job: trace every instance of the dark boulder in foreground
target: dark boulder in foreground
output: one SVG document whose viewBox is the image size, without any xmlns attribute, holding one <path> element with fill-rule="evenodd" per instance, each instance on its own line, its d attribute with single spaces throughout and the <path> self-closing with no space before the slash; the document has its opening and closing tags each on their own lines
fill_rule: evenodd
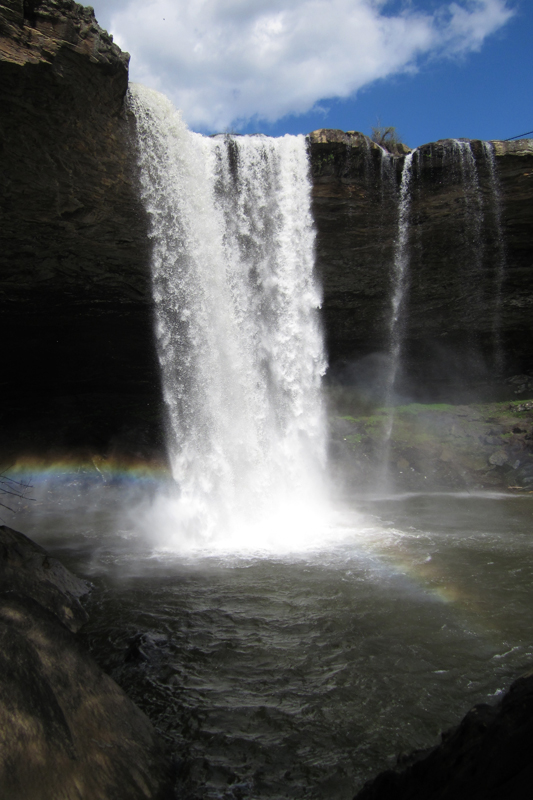
<svg viewBox="0 0 533 800">
<path fill-rule="evenodd" d="M 497 706 L 481 704 L 474 707 L 464 718 L 458 727 L 442 735 L 442 743 L 429 752 L 416 753 L 402 761 L 409 764 L 402 772 L 388 770 L 366 785 L 356 796 L 356 800 L 520 800 L 531 797 L 533 776 L 533 672 L 515 680 L 508 692 Z"/>
<path fill-rule="evenodd" d="M 2 593 L 13 592 L 31 598 L 56 616 L 70 631 L 75 632 L 88 620 L 87 615 L 78 599 L 90 591 L 90 585 L 72 574 L 56 559 L 49 556 L 47 551 L 22 534 L 5 526 L 0 526 L 0 585 Z"/>
<path fill-rule="evenodd" d="M 65 800 L 73 798 L 88 800 L 126 800 L 171 798 L 168 762 L 152 724 L 110 677 L 104 674 L 72 633 L 82 624 L 84 612 L 77 598 L 88 591 L 88 585 L 74 576 L 41 548 L 21 534 L 2 525 L 0 535 L 0 796 L 12 800 Z"/>
</svg>

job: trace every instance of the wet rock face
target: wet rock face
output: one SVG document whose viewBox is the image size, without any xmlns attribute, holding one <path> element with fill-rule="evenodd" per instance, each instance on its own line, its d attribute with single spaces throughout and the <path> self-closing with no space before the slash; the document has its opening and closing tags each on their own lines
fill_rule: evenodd
<svg viewBox="0 0 533 800">
<path fill-rule="evenodd" d="M 18 532 L 1 525 L 0 530 L 0 796 L 14 800 L 52 800 L 75 797 L 98 798 L 102 800 L 169 800 L 173 797 L 170 765 L 155 731 L 147 718 L 128 698 L 115 682 L 99 668 L 73 634 L 87 618 L 77 599 L 88 592 L 88 584 L 74 576 L 42 548 Z"/>
<path fill-rule="evenodd" d="M 389 486 L 398 492 L 502 490 L 516 492 L 531 492 L 533 488 L 533 403 L 519 401 L 464 405 L 456 404 L 412 404 L 396 407 L 388 448 L 387 471 Z M 337 408 L 337 413 L 330 416 L 330 468 L 338 485 L 344 485 L 351 492 L 372 491 L 383 478 L 384 433 L 391 418 L 381 409 L 367 413 L 350 400 L 349 392 L 345 388 L 341 396 L 335 390 L 330 405 Z"/>
<path fill-rule="evenodd" d="M 530 233 L 533 222 L 533 140 L 486 143 L 476 141 L 459 143 L 447 140 L 418 147 L 413 157 L 409 197 L 411 201 L 407 242 L 408 267 L 400 329 L 402 341 L 403 388 L 407 395 L 424 398 L 423 386 L 430 386 L 427 398 L 446 395 L 446 386 L 489 380 L 498 372 L 505 374 L 530 371 L 533 351 L 530 315 L 533 298 L 533 245 Z M 405 157 L 390 157 L 362 134 L 323 130 L 310 135 L 315 220 L 317 229 L 317 266 L 324 285 L 324 316 L 331 366 L 349 380 L 352 361 L 359 371 L 361 359 L 388 351 L 391 279 L 398 233 L 398 193 Z"/>
<path fill-rule="evenodd" d="M 2 592 L 12 592 L 29 597 L 51 612 L 71 631 L 76 632 L 89 618 L 78 600 L 90 591 L 90 585 L 72 574 L 56 559 L 49 556 L 45 550 L 22 534 L 3 525 L 0 528 L 0 584 Z"/>
<path fill-rule="evenodd" d="M 310 147 L 313 187 L 313 214 L 317 231 L 316 252 L 318 273 L 322 281 L 324 295 L 323 312 L 330 362 L 334 363 L 341 359 L 358 358 L 367 353 L 387 349 L 388 294 L 397 220 L 396 190 L 399 178 L 399 162 L 390 160 L 394 171 L 389 181 L 381 180 L 382 150 L 362 134 L 325 130 L 310 134 Z"/>
<path fill-rule="evenodd" d="M 5 343 L 2 374 L 6 418 L 16 427 L 17 420 L 23 420 L 29 448 L 36 446 L 36 436 L 44 444 L 108 446 L 111 439 L 141 420 L 157 429 L 158 371 L 153 342 L 150 296 L 149 251 L 146 217 L 137 193 L 130 123 L 124 110 L 129 58 L 96 23 L 93 11 L 69 0 L 0 0 L 0 273 L 0 313 Z"/>
</svg>

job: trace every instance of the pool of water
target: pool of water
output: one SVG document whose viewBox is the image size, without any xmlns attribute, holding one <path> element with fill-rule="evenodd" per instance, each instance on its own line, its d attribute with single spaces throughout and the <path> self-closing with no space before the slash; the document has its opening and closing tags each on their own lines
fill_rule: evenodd
<svg viewBox="0 0 533 800">
<path fill-rule="evenodd" d="M 48 548 L 72 569 L 97 585 L 87 604 L 91 619 L 83 634 L 97 660 L 146 712 L 171 745 L 178 758 L 181 796 L 195 798 L 351 798 L 364 781 L 391 765 L 399 753 L 430 746 L 476 702 L 496 699 L 533 660 L 533 498 L 496 495 L 415 495 L 337 504 L 323 542 L 281 554 L 213 548 L 184 553 L 155 550 L 147 533 L 151 502 L 119 487 L 88 490 L 74 481 L 68 486 L 43 488 L 31 509 L 22 510 L 10 523 Z"/>
</svg>

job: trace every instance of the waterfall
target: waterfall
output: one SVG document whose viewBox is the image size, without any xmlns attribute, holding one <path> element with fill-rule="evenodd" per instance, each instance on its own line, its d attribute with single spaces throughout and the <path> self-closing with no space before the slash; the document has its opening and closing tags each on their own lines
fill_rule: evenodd
<svg viewBox="0 0 533 800">
<path fill-rule="evenodd" d="M 387 196 L 398 190 L 395 181 L 395 157 L 383 149 L 381 149 L 380 170 L 380 187 L 381 203 L 383 208 Z"/>
<path fill-rule="evenodd" d="M 402 170 L 398 208 L 398 227 L 392 268 L 390 301 L 391 305 L 389 319 L 389 360 L 384 389 L 384 405 L 387 411 L 384 423 L 382 450 L 379 460 L 378 484 L 381 490 L 387 490 L 390 449 L 390 444 L 394 423 L 394 392 L 401 361 L 402 338 L 405 315 L 404 308 L 409 279 L 409 231 L 411 200 L 410 188 L 412 172 L 413 156 L 416 151 L 412 151 L 405 157 Z"/>
<path fill-rule="evenodd" d="M 469 258 L 465 259 L 464 268 L 463 284 L 468 312 L 479 318 L 483 314 L 485 302 L 484 293 L 484 238 L 483 234 L 484 220 L 483 203 L 476 161 L 469 141 L 453 140 L 453 146 L 458 156 L 459 161 L 465 211 L 464 219 L 465 227 L 465 235 Z M 472 366 L 476 369 L 483 369 L 480 359 L 480 346 L 479 335 L 471 332 L 468 338 L 473 357 Z"/>
<path fill-rule="evenodd" d="M 466 209 L 466 235 L 471 247 L 473 269 L 469 269 L 470 281 L 474 285 L 479 282 L 483 264 L 483 253 L 484 249 L 482 232 L 484 219 L 482 198 L 476 162 L 474 156 L 470 141 L 453 140 L 453 144 L 459 156 L 459 162 Z"/>
<path fill-rule="evenodd" d="M 483 150 L 489 173 L 494 222 L 495 264 L 493 286 L 493 308 L 492 329 L 494 369 L 497 375 L 502 375 L 505 367 L 504 356 L 501 338 L 501 319 L 502 289 L 506 271 L 506 255 L 502 224 L 502 203 L 501 188 L 498 176 L 493 143 L 483 141 Z"/>
<path fill-rule="evenodd" d="M 409 275 L 409 228 L 411 201 L 410 190 L 413 156 L 416 151 L 412 151 L 405 158 L 402 171 L 399 202 L 398 225 L 398 232 L 395 245 L 392 280 L 391 308 L 389 327 L 391 367 L 387 385 L 387 401 L 392 402 L 392 395 L 400 363 L 402 336 L 402 315 Z"/>
<path fill-rule="evenodd" d="M 321 493 L 326 447 L 326 428 L 320 381 L 326 366 L 322 334 L 318 316 L 321 294 L 314 277 L 314 229 L 311 215 L 307 149 L 304 137 L 206 137 L 190 132 L 166 97 L 139 85 L 130 88 L 130 102 L 135 114 L 143 199 L 151 221 L 153 288 L 156 317 L 156 331 L 164 396 L 168 414 L 168 449 L 173 476 L 180 492 L 174 504 L 174 529 L 200 542 L 223 536 L 236 527 L 245 530 L 297 507 L 313 511 Z"/>
<path fill-rule="evenodd" d="M 465 267 L 463 277 L 465 313 L 480 320 L 484 317 L 492 320 L 486 341 L 490 342 L 490 348 L 483 348 L 479 335 L 470 334 L 468 338 L 473 358 L 472 365 L 474 369 L 484 371 L 488 365 L 494 375 L 502 375 L 504 368 L 503 348 L 501 342 L 501 306 L 502 286 L 505 275 L 505 250 L 502 227 L 502 207 L 501 194 L 493 146 L 488 142 L 479 142 L 483 158 L 478 166 L 470 140 L 452 140 L 452 154 L 459 166 L 459 176 L 463 194 L 465 243 L 468 256 L 464 260 Z M 480 359 L 484 350 L 488 360 L 486 364 Z M 483 179 L 483 190 L 480 182 L 480 168 Z"/>
</svg>

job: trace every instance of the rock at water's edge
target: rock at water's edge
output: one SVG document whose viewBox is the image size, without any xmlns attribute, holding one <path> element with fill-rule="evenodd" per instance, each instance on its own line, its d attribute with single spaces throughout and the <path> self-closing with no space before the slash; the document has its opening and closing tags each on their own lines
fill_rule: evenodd
<svg viewBox="0 0 533 800">
<path fill-rule="evenodd" d="M 354 800 L 524 800 L 530 797 L 533 784 L 533 673 L 529 673 L 515 681 L 500 703 L 495 707 L 483 704 L 474 707 L 464 718 L 457 728 L 443 734 L 441 744 L 428 753 L 416 754 L 403 760 L 412 762 L 403 772 L 386 771 L 370 782 L 357 794 Z"/>
<path fill-rule="evenodd" d="M 90 585 L 85 581 L 78 578 L 68 571 L 57 559 L 50 557 L 46 550 L 22 534 L 3 525 L 0 528 L 0 589 L 3 593 L 14 592 L 31 598 L 50 611 L 72 632 L 76 632 L 89 618 L 78 599 L 90 592 Z"/>
<path fill-rule="evenodd" d="M 88 585 L 74 576 L 44 550 L 21 534 L 2 525 L 0 532 L 0 796 L 14 800 L 69 800 L 74 797 L 93 800 L 163 800 L 171 797 L 169 764 L 152 724 L 110 677 L 103 673 L 72 633 L 83 621 L 84 612 L 77 598 L 88 591 Z"/>
</svg>

